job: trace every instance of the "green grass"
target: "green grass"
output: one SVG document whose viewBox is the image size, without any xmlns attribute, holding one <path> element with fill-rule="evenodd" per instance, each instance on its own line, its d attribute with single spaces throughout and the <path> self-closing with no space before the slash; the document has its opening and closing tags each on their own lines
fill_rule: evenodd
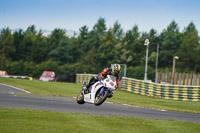
<svg viewBox="0 0 200 133">
<path fill-rule="evenodd" d="M 135 94 L 118 89 L 115 93 L 114 91 L 114 96 L 110 99 L 107 100 L 113 102 L 117 103 L 121 103 L 139 106 L 169 110 L 174 111 L 189 112 L 196 113 L 200 113 L 200 102 L 199 102 L 177 101 L 154 98 L 137 94 Z M 51 82 L 44 82 L 36 80 L 30 81 L 31 80 L 17 79 L 0 78 L 0 83 L 3 83 L 15 86 L 29 91 L 33 93 L 32 94 L 60 96 L 75 97 L 76 97 L 79 92 L 81 88 L 80 84 L 69 83 Z"/>
<path fill-rule="evenodd" d="M 41 111 L 32 110 L 24 109 L 16 109 L 0 108 L 0 132 L 3 133 L 108 133 L 166 133 L 199 133 L 200 129 L 200 123 L 188 122 L 172 120 L 162 120 L 146 119 L 130 117 L 103 116 L 97 115 L 86 114 L 64 113 L 59 112 Z"/>
<path fill-rule="evenodd" d="M 114 94 L 114 96 L 110 101 L 117 103 L 124 103 L 132 105 L 139 106 L 147 107 L 161 109 L 173 111 L 187 112 L 194 113 L 200 113 L 200 102 L 195 102 L 183 101 L 169 100 L 157 98 L 146 96 L 141 95 L 137 94 L 134 94 L 130 92 L 125 91 L 117 90 L 118 92 Z"/>
<path fill-rule="evenodd" d="M 46 95 L 58 96 L 62 96 L 75 97 L 78 93 L 80 90 L 81 85 L 72 83 L 53 82 L 45 82 L 37 80 L 32 80 L 18 79 L 4 78 L 0 78 L 0 83 L 8 84 L 25 90 L 29 91 L 33 94 Z"/>
</svg>

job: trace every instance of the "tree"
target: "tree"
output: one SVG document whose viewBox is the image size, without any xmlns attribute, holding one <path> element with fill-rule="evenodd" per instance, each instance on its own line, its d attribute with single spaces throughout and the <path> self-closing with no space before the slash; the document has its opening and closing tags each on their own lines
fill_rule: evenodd
<svg viewBox="0 0 200 133">
<path fill-rule="evenodd" d="M 144 46 L 144 44 L 145 40 L 148 39 L 149 39 L 150 42 L 149 47 L 149 52 L 148 59 L 149 57 L 148 62 L 148 66 L 150 66 L 154 68 L 155 68 L 156 60 L 156 56 L 157 46 L 159 43 L 159 38 L 157 34 L 156 30 L 152 29 L 148 32 L 150 33 L 142 33 L 142 35 L 140 39 L 140 45 L 142 45 L 143 47 L 143 53 L 142 51 L 143 56 L 143 58 L 141 54 L 142 59 L 141 60 L 142 63 L 141 63 L 143 67 L 145 65 L 146 57 L 146 46 Z"/>
<path fill-rule="evenodd" d="M 31 52 L 30 55 L 31 61 L 36 62 L 34 63 L 39 63 L 46 60 L 47 58 L 48 53 L 47 50 L 47 43 L 46 36 L 45 38 L 42 34 L 42 33 L 41 29 L 37 35 L 36 33 L 36 39 L 31 48 Z"/>
<path fill-rule="evenodd" d="M 37 34 L 36 27 L 33 25 L 31 25 L 31 27 L 30 25 L 24 33 L 23 41 L 20 45 L 21 50 L 20 50 L 21 52 L 21 56 L 23 57 L 21 57 L 23 61 L 32 61 L 33 57 L 32 56 L 32 47 L 36 41 L 36 32 Z"/>
<path fill-rule="evenodd" d="M 89 70 L 85 70 L 84 72 L 89 72 L 87 73 L 93 72 L 97 73 L 102 69 L 97 63 L 97 59 L 98 61 L 96 51 L 93 47 L 93 49 L 91 49 L 88 51 L 84 57 L 80 62 L 81 66 L 88 66 L 89 68 Z"/>
<path fill-rule="evenodd" d="M 14 41 L 14 45 L 16 49 L 16 51 L 15 56 L 12 57 L 14 61 L 18 61 L 22 59 L 23 55 L 22 56 L 23 51 L 22 51 L 21 47 L 23 44 L 24 37 L 24 33 L 22 29 L 18 30 L 20 31 L 15 31 L 13 35 Z"/>
<path fill-rule="evenodd" d="M 69 39 L 65 38 L 66 39 L 62 39 L 59 43 L 58 47 L 53 50 L 49 53 L 49 57 L 54 61 L 56 61 L 59 65 L 63 65 L 67 63 L 72 63 L 76 60 L 73 55 L 74 55 L 75 51 L 73 51 L 73 44 L 70 43 Z"/>
<path fill-rule="evenodd" d="M 89 33 L 88 38 L 89 39 L 88 42 L 90 44 L 90 48 L 88 49 L 96 48 L 94 49 L 98 49 L 101 44 L 101 38 L 105 35 L 106 31 L 107 27 L 106 29 L 105 19 L 103 18 L 99 18 L 99 19 L 95 25 L 94 24 L 93 30 Z"/>
<path fill-rule="evenodd" d="M 122 39 L 123 41 L 124 34 L 123 30 L 121 26 L 118 22 L 119 21 L 116 21 L 113 26 L 114 27 L 112 27 L 107 31 L 110 32 L 112 34 L 111 37 L 112 43 L 113 41 L 113 46 L 112 51 L 114 55 L 114 59 L 112 61 L 111 60 L 112 64 L 115 63 L 124 63 L 122 62 L 121 61 L 121 56 L 122 52 L 121 50 L 123 46 L 122 45 Z M 109 39 L 108 36 L 107 38 Z M 110 66 L 111 63 L 109 64 Z"/>
<path fill-rule="evenodd" d="M 157 44 L 160 44 L 159 55 L 159 68 L 166 72 L 170 71 L 172 67 L 173 56 L 178 56 L 180 57 L 176 65 L 176 71 L 187 72 L 200 72 L 200 60 L 199 56 L 200 50 L 200 39 L 198 35 L 198 32 L 195 26 L 192 22 L 185 28 L 183 32 L 179 32 L 179 28 L 175 21 L 173 21 L 158 35 L 156 30 L 152 29 L 148 32 L 139 32 L 138 26 L 136 25 L 131 29 L 125 32 L 123 30 L 117 20 L 114 25 L 107 30 L 105 18 L 99 18 L 97 22 L 90 32 L 87 26 L 80 27 L 80 35 L 71 37 L 67 36 L 65 30 L 57 28 L 53 30 L 48 37 L 43 36 L 42 30 L 37 31 L 34 25 L 29 26 L 25 31 L 19 30 L 12 33 L 9 28 L 5 28 L 0 31 L 0 69 L 9 70 L 8 73 L 13 74 L 27 74 L 31 76 L 37 77 L 42 71 L 46 69 L 50 70 L 51 69 L 61 73 L 80 73 L 84 72 L 91 73 L 97 73 L 102 70 L 103 67 L 109 67 L 112 63 L 127 64 L 129 72 L 126 75 L 143 80 L 144 75 L 144 71 L 146 50 L 146 46 L 144 46 L 144 42 L 147 38 L 150 40 L 148 66 L 148 79 L 154 79 L 154 72 L 156 57 L 156 52 Z"/>
<path fill-rule="evenodd" d="M 181 38 L 182 36 L 180 32 L 179 33 L 179 29 L 175 21 L 172 21 L 170 25 L 162 32 L 159 38 L 160 40 L 160 46 L 159 61 L 160 67 L 171 67 L 172 65 L 173 57 L 177 51 L 180 46 L 181 42 L 182 42 L 182 38 Z"/>
<path fill-rule="evenodd" d="M 48 52 L 52 52 L 50 51 L 53 50 L 58 47 L 58 43 L 59 44 L 61 40 L 66 38 L 65 31 L 61 29 L 55 28 L 57 29 L 54 29 L 49 37 L 47 42 L 48 44 Z"/>
<path fill-rule="evenodd" d="M 138 26 L 134 26 L 132 29 L 132 30 L 127 31 L 125 35 L 125 36 L 122 41 L 121 48 L 122 54 L 120 56 L 121 62 L 122 62 L 128 65 L 129 66 L 136 66 L 141 64 L 141 59 L 143 55 L 144 54 L 142 54 L 144 50 L 143 47 L 145 46 L 141 45 L 140 34 L 138 28 Z"/>
<path fill-rule="evenodd" d="M 109 30 L 101 40 L 101 44 L 102 43 L 99 48 L 97 54 L 97 56 L 98 64 L 102 66 L 102 67 L 106 67 L 110 66 L 110 64 L 114 63 L 113 61 L 117 55 L 115 55 L 115 43 L 116 45 L 115 39 L 111 31 Z"/>
<path fill-rule="evenodd" d="M 98 50 L 97 55 L 97 59 L 102 66 L 107 67 L 111 65 L 109 64 L 120 63 L 120 49 L 118 49 L 118 45 L 120 45 L 120 41 L 122 40 L 123 36 L 123 31 L 120 24 L 117 22 L 115 23 L 114 23 L 113 27 L 110 28 L 101 39 L 101 44 Z"/>
<path fill-rule="evenodd" d="M 3 29 L 0 35 L 0 55 L 3 56 L 8 59 L 12 59 L 12 58 L 14 55 L 16 51 L 13 41 L 14 41 L 13 36 L 10 29 L 8 28 L 4 29 Z"/>
<path fill-rule="evenodd" d="M 81 51 L 81 55 L 83 55 L 84 57 L 85 53 L 87 53 L 89 51 L 90 47 L 90 45 L 88 41 L 88 36 L 89 32 L 88 31 L 88 27 L 86 26 L 84 26 L 79 29 L 80 33 L 78 37 L 78 47 L 80 50 Z"/>
<path fill-rule="evenodd" d="M 158 32 L 154 29 L 151 29 L 148 34 L 147 37 L 149 39 L 150 43 L 149 49 L 149 53 L 156 52 L 157 48 L 157 46 L 159 43 L 159 39 L 157 33 Z"/>
<path fill-rule="evenodd" d="M 113 28 L 110 29 L 114 35 L 114 36 L 117 41 L 121 41 L 123 39 L 124 33 L 122 28 L 121 27 L 121 26 L 117 20 L 114 24 Z"/>
<path fill-rule="evenodd" d="M 194 52 L 195 52 L 195 58 L 196 56 L 195 61 L 196 61 L 194 69 L 196 73 L 200 73 L 200 60 L 199 56 L 200 50 L 200 39 L 199 37 L 197 45 Z"/>
<path fill-rule="evenodd" d="M 178 56 L 180 57 L 178 62 L 177 65 L 178 65 L 177 67 L 182 71 L 188 72 L 193 71 L 194 71 L 198 72 L 197 68 L 199 68 L 199 64 L 200 64 L 198 61 L 199 57 L 199 41 L 198 32 L 194 24 L 191 22 L 185 29 L 183 34 L 183 40 L 181 44 L 180 48 L 177 53 Z"/>
</svg>

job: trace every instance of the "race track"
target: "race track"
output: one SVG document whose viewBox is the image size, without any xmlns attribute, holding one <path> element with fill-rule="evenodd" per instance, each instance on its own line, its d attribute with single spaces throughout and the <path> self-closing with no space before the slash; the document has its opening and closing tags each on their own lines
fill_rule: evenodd
<svg viewBox="0 0 200 133">
<path fill-rule="evenodd" d="M 95 106 L 92 104 L 88 104 L 88 103 L 81 105 L 77 104 L 75 98 L 64 97 L 50 96 L 42 96 L 30 94 L 28 94 L 29 92 L 21 90 L 17 88 L 14 88 L 10 86 L 7 86 L 0 84 L 0 107 L 19 108 L 32 109 L 41 110 L 54 111 L 63 112 L 84 113 L 100 115 L 122 116 L 131 117 L 151 118 L 152 119 L 172 119 L 184 121 L 200 122 L 200 114 L 184 113 L 177 112 L 173 112 L 162 110 L 153 109 L 140 107 L 133 106 L 120 104 L 108 103 L 109 102 L 104 103 L 100 106 Z"/>
</svg>

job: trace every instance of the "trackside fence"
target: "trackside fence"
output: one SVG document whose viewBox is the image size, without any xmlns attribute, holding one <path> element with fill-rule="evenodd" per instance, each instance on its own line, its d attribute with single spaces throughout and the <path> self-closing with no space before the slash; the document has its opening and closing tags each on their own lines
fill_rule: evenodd
<svg viewBox="0 0 200 133">
<path fill-rule="evenodd" d="M 87 81 L 85 82 L 89 83 L 90 78 L 94 76 L 98 76 L 95 74 L 76 74 L 76 83 L 81 84 L 82 84 L 83 81 Z"/>
<path fill-rule="evenodd" d="M 196 74 L 192 73 L 191 74 L 187 73 L 174 73 L 173 77 L 174 77 L 172 82 L 172 73 L 157 73 L 158 79 L 157 83 L 158 82 L 160 82 L 160 81 L 174 84 L 175 85 L 191 85 L 200 86 L 200 74 Z"/>
<path fill-rule="evenodd" d="M 166 99 L 176 100 L 185 101 L 196 101 L 200 102 L 200 86 L 195 86 L 177 85 L 171 85 L 159 84 L 151 82 L 147 82 L 140 80 L 130 78 L 122 77 L 121 83 L 120 84 L 120 88 L 123 90 L 134 93 L 148 96 L 153 97 L 161 98 Z M 92 76 L 97 76 L 94 74 L 77 74 L 76 79 L 76 83 L 82 84 L 81 83 L 84 81 L 89 82 L 89 81 Z"/>
</svg>

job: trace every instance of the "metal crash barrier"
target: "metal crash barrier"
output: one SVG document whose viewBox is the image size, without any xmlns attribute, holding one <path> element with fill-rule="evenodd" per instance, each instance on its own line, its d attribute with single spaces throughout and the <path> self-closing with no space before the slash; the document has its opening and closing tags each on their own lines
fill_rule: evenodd
<svg viewBox="0 0 200 133">
<path fill-rule="evenodd" d="M 89 80 L 92 79 L 90 78 L 98 75 L 95 74 L 76 74 L 76 83 L 81 84 L 82 84 L 83 81 L 87 81 L 85 82 L 89 83 Z"/>
<path fill-rule="evenodd" d="M 0 75 L 0 77 L 7 78 L 13 78 L 22 79 L 26 79 L 33 80 L 33 78 L 32 77 L 24 76 L 10 75 Z"/>
</svg>

